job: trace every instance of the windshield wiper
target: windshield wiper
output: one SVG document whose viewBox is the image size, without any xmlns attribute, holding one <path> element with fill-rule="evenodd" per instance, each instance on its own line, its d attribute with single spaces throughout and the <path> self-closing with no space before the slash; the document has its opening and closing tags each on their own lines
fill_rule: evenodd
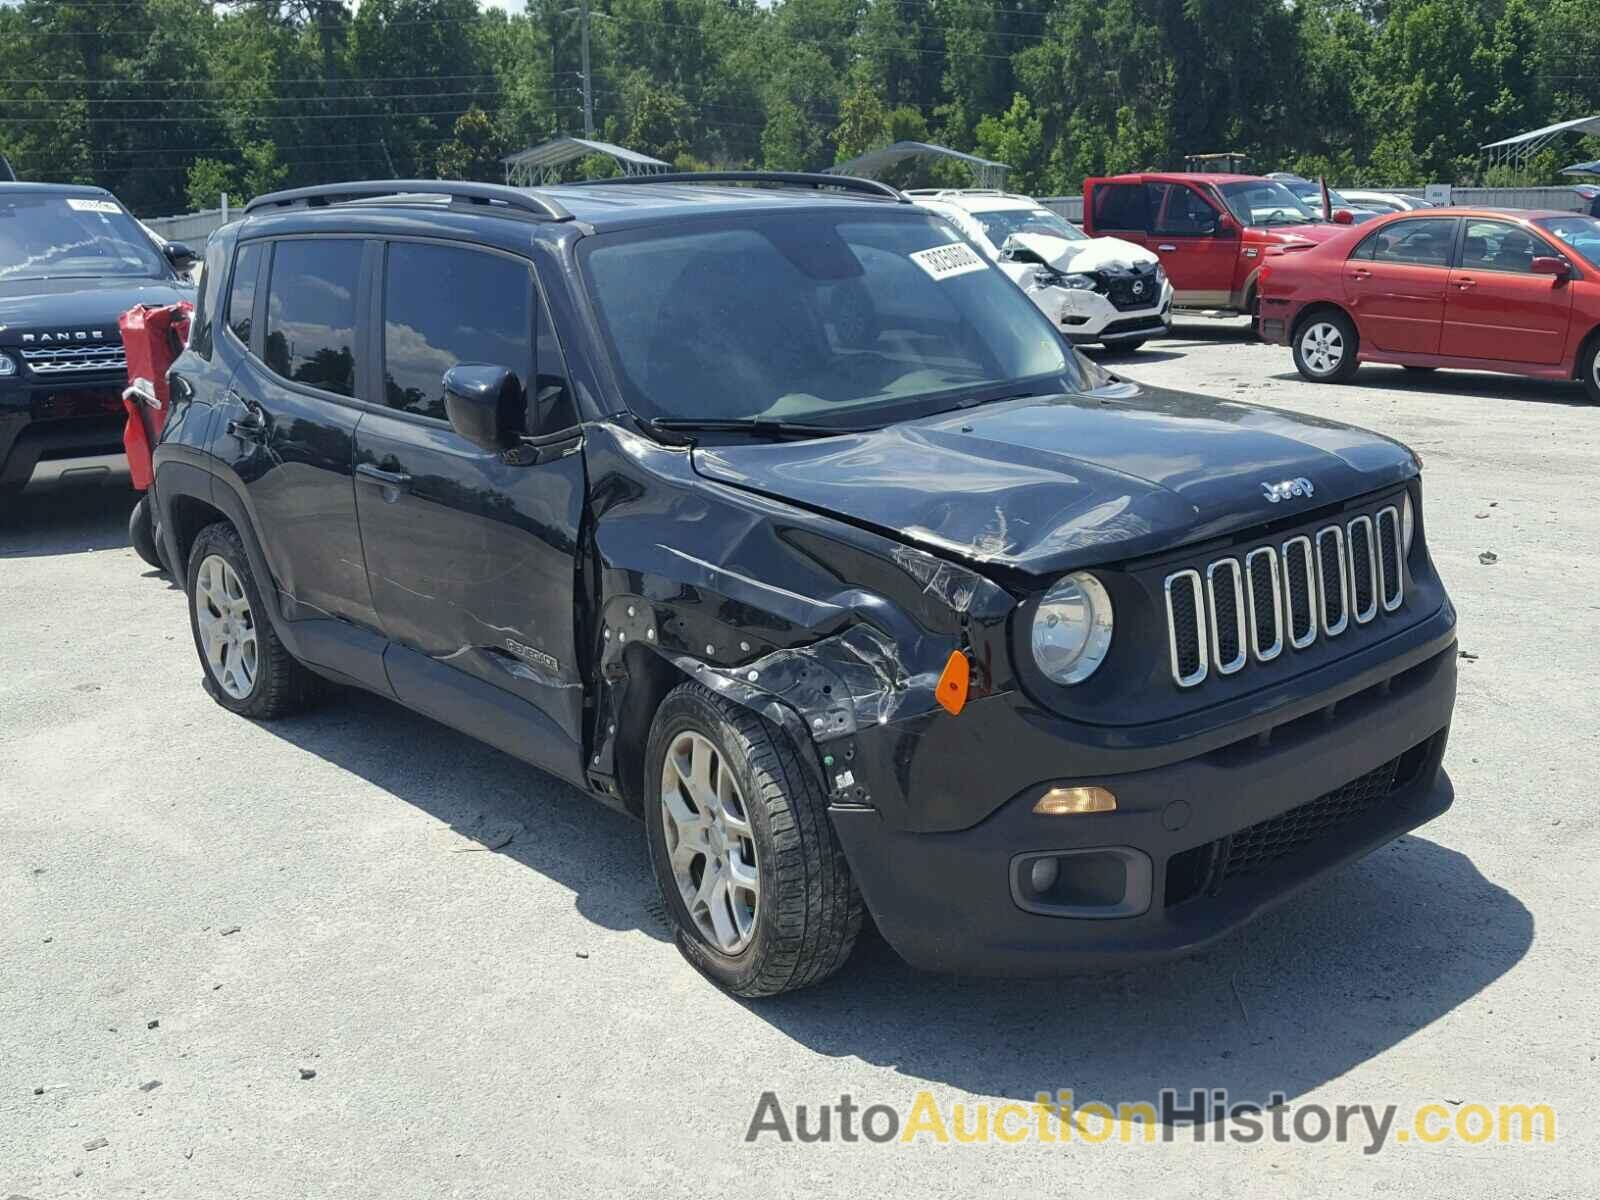
<svg viewBox="0 0 1600 1200">
<path fill-rule="evenodd" d="M 669 433 L 742 433 L 779 440 L 797 440 L 868 432 L 870 428 L 830 426 L 781 420 L 763 417 L 728 419 L 658 418 L 647 419 L 642 422 L 648 429 Z"/>
</svg>

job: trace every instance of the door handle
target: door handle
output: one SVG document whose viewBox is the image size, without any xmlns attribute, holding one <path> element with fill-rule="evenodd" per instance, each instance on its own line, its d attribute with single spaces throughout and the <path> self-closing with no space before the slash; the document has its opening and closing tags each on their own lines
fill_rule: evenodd
<svg viewBox="0 0 1600 1200">
<path fill-rule="evenodd" d="M 412 476 L 404 473 L 385 471 L 369 463 L 361 463 L 354 468 L 358 481 L 384 488 L 386 493 L 392 491 L 396 494 L 410 490 Z"/>
<path fill-rule="evenodd" d="M 230 403 L 241 405 L 245 410 L 242 416 L 230 420 L 227 427 L 229 434 L 245 440 L 259 441 L 269 431 L 264 412 L 259 406 L 246 400 L 237 392 L 231 388 L 226 392 L 226 397 Z"/>
<path fill-rule="evenodd" d="M 1157 246 L 1158 252 L 1175 252 L 1179 249 L 1176 244 L 1166 243 L 1162 243 Z"/>
<path fill-rule="evenodd" d="M 1461 278 L 1454 281 L 1457 288 L 1461 290 L 1466 290 L 1476 286 L 1476 281 L 1471 278 Z"/>
<path fill-rule="evenodd" d="M 1372 273 L 1369 270 L 1357 268 L 1351 272 L 1351 278 L 1356 281 L 1364 281 L 1370 278 Z"/>
</svg>

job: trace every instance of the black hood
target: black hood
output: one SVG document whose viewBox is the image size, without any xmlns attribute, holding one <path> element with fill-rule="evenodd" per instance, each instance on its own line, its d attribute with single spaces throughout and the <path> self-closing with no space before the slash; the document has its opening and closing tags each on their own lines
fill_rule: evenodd
<svg viewBox="0 0 1600 1200">
<path fill-rule="evenodd" d="M 176 280 L 132 277 L 75 278 L 0 280 L 0 345 L 12 346 L 22 344 L 22 335 L 100 330 L 108 340 L 117 340 L 117 319 L 122 313 L 138 304 L 165 305 L 195 297 L 193 286 Z"/>
<path fill-rule="evenodd" d="M 1417 473 L 1409 450 L 1389 438 L 1339 423 L 1162 389 L 1129 387 L 1116 394 L 1027 398 L 890 426 L 878 431 L 790 443 L 748 443 L 696 448 L 692 459 L 705 477 L 841 516 L 946 555 L 1038 576 L 1135 557 L 1257 525 L 1394 484 Z M 1309 480 L 1315 492 L 1270 503 L 1264 485 L 1299 479 Z"/>
</svg>

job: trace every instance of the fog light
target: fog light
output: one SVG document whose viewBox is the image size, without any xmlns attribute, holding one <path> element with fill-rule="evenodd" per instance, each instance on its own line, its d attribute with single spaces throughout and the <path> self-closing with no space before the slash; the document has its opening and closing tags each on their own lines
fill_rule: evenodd
<svg viewBox="0 0 1600 1200">
<path fill-rule="evenodd" d="M 1099 787 L 1074 787 L 1070 788 L 1054 788 L 1044 794 L 1033 806 L 1033 812 L 1042 815 L 1066 815 L 1113 811 L 1117 808 L 1115 796 L 1106 789 Z"/>
<path fill-rule="evenodd" d="M 1059 875 L 1059 862 L 1055 857 L 1037 858 L 1032 864 L 1030 870 L 1030 883 L 1036 893 L 1047 893 L 1055 884 Z"/>
</svg>

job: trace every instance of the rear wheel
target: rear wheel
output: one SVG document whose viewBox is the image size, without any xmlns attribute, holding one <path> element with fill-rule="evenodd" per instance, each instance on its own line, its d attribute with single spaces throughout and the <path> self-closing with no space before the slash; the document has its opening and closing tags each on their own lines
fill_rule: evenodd
<svg viewBox="0 0 1600 1200">
<path fill-rule="evenodd" d="M 218 522 L 203 529 L 195 539 L 188 564 L 187 583 L 193 638 L 203 666 L 206 689 L 220 705 L 240 715 L 267 719 L 289 715 L 306 707 L 317 692 L 317 678 L 292 656 L 273 630 L 239 535 L 228 522 Z"/>
<path fill-rule="evenodd" d="M 1348 381 L 1357 371 L 1358 338 L 1353 325 L 1341 312 L 1319 312 L 1307 319 L 1296 332 L 1293 345 L 1293 354 L 1296 367 L 1304 378 L 1317 383 L 1336 383 Z"/>
<path fill-rule="evenodd" d="M 156 535 L 153 511 L 148 491 L 140 496 L 130 515 L 128 529 L 129 540 L 133 549 L 145 563 L 158 570 L 165 570 L 165 566 L 160 557 Z"/>
<path fill-rule="evenodd" d="M 1592 337 L 1586 350 L 1581 357 L 1580 368 L 1580 375 L 1587 397 L 1591 403 L 1600 404 L 1600 332 Z"/>
<path fill-rule="evenodd" d="M 656 715 L 646 749 L 646 837 L 657 882 L 675 925 L 679 948 L 696 967 L 734 995 L 753 998 L 778 994 L 816 983 L 841 967 L 849 956 L 861 924 L 862 902 L 826 814 L 826 798 L 787 735 L 755 714 L 697 684 L 683 684 L 666 697 Z"/>
</svg>

